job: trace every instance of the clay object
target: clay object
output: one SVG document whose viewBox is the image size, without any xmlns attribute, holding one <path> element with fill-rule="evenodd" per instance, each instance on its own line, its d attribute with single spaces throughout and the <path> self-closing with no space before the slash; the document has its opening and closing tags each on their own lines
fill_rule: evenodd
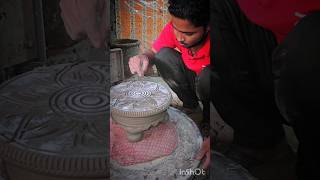
<svg viewBox="0 0 320 180">
<path fill-rule="evenodd" d="M 176 132 L 177 146 L 170 155 L 159 156 L 159 157 L 149 161 L 141 163 L 134 163 L 133 165 L 125 166 L 121 165 L 117 160 L 111 156 L 110 161 L 110 179 L 115 180 L 141 180 L 139 179 L 148 180 L 156 180 L 154 179 L 163 180 L 188 180 L 193 179 L 192 174 L 194 173 L 183 174 L 179 171 L 188 169 L 195 170 L 199 167 L 201 161 L 194 159 L 202 146 L 202 137 L 200 132 L 196 124 L 187 115 L 180 111 L 174 108 L 170 107 L 166 110 L 170 118 L 164 123 L 160 125 L 170 123 L 174 124 L 175 132 Z M 148 132 L 145 132 L 144 135 L 145 139 L 137 143 L 131 143 L 133 147 L 138 145 L 137 144 L 143 143 L 147 140 Z M 150 141 L 150 146 L 158 147 L 154 144 L 160 144 L 156 141 Z M 148 130 L 153 132 L 153 130 L 159 128 L 160 124 L 159 125 L 155 127 Z M 118 145 L 116 141 L 117 137 L 115 137 L 114 147 Z M 167 138 L 166 141 L 173 142 L 172 139 Z M 143 152 L 140 151 L 143 156 L 146 150 L 143 150 Z M 159 132 L 159 130 L 155 130 L 155 131 Z M 164 133 L 163 136 L 167 136 Z M 115 151 L 112 148 L 111 151 Z M 128 156 L 123 158 L 129 158 Z M 136 152 L 130 152 L 133 153 L 138 153 Z"/>
<path fill-rule="evenodd" d="M 18 76 L 4 83 L 0 87 L 0 161 L 4 163 L 6 178 L 14 180 L 24 180 L 28 179 L 37 180 L 68 180 L 73 179 L 92 180 L 104 180 L 108 174 L 108 169 L 107 165 L 108 159 L 108 153 L 106 149 L 106 143 L 108 139 L 108 120 L 109 96 L 106 83 L 109 79 L 108 67 L 104 60 L 100 62 L 95 62 L 62 64 L 54 66 L 42 67 Z"/>
<path fill-rule="evenodd" d="M 149 128 L 148 130 L 144 131 L 143 139 L 141 141 L 134 143 L 128 142 L 127 136 L 125 130 L 118 125 L 114 123 L 111 124 L 110 129 L 111 133 L 110 140 L 114 144 L 110 144 L 110 159 L 116 161 L 119 165 L 124 166 L 136 165 L 137 164 L 149 162 L 160 158 L 168 156 L 173 153 L 177 146 L 178 142 L 178 138 L 174 122 L 166 121 L 158 124 L 157 126 Z"/>
<path fill-rule="evenodd" d="M 126 130 L 128 137 L 129 142 L 136 142 L 141 140 L 143 136 L 143 131 L 147 130 L 152 126 L 156 126 L 160 122 L 168 118 L 167 109 L 169 107 L 171 100 L 171 94 L 169 90 L 164 86 L 154 82 L 146 81 L 133 80 L 133 81 L 124 82 L 112 87 L 110 91 L 111 100 L 110 104 L 111 108 L 111 115 L 113 120 Z"/>
</svg>

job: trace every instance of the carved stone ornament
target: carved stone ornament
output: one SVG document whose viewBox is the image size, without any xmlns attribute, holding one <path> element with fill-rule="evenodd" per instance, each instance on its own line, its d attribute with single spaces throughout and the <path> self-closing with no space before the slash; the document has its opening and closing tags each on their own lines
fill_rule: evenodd
<svg viewBox="0 0 320 180">
<path fill-rule="evenodd" d="M 108 140 L 108 118 L 109 99 L 107 83 L 109 75 L 106 62 L 88 62 L 77 64 L 64 64 L 48 67 L 42 67 L 18 76 L 11 80 L 6 82 L 0 86 L 0 156 L 5 162 L 9 178 L 15 180 L 24 180 L 28 179 L 37 180 L 57 180 L 76 179 L 80 178 L 84 180 L 96 179 L 104 179 L 108 174 L 106 145 Z"/>
<path fill-rule="evenodd" d="M 169 89 L 160 84 L 154 82 L 148 81 L 139 80 L 130 81 L 124 82 L 112 87 L 110 91 L 111 101 L 110 103 L 111 107 L 111 113 L 112 119 L 125 129 L 128 135 L 128 140 L 132 142 L 136 142 L 141 140 L 143 136 L 143 131 L 147 130 L 152 126 L 156 126 L 160 122 L 164 120 L 168 119 L 167 108 L 169 107 L 171 100 L 171 93 Z"/>
</svg>

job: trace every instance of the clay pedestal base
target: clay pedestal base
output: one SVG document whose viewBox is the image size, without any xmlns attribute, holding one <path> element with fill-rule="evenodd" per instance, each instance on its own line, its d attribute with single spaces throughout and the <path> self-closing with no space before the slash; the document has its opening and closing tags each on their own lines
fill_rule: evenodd
<svg viewBox="0 0 320 180">
<path fill-rule="evenodd" d="M 111 88 L 111 115 L 113 120 L 126 130 L 128 136 L 128 140 L 132 142 L 137 142 L 141 140 L 143 136 L 143 131 L 148 129 L 152 126 L 156 126 L 160 122 L 167 119 L 168 117 L 166 109 L 167 109 L 171 101 L 171 94 L 169 90 L 165 87 L 157 83 L 148 81 L 127 81 L 129 82 L 124 82 Z"/>
<path fill-rule="evenodd" d="M 188 116 L 184 114 L 180 111 L 170 107 L 167 111 L 168 115 L 168 121 L 173 124 L 176 134 L 178 140 L 176 149 L 170 154 L 166 156 L 160 157 L 150 161 L 142 163 L 138 163 L 131 165 L 122 165 L 117 162 L 116 158 L 111 157 L 110 161 L 111 165 L 110 171 L 112 180 L 139 180 L 137 179 L 154 180 L 154 179 L 163 180 L 173 179 L 180 180 L 187 180 L 193 177 L 187 175 L 185 176 L 179 174 L 179 170 L 184 170 L 188 169 L 195 170 L 199 165 L 199 161 L 194 159 L 194 157 L 198 152 L 202 144 L 202 138 L 198 128 L 192 120 Z M 134 158 L 128 155 L 130 153 L 121 153 L 126 155 L 122 158 L 128 158 L 128 160 Z M 157 146 L 153 144 L 159 144 L 159 142 L 152 141 L 150 146 Z M 143 153 L 135 151 L 129 151 L 136 154 L 143 154 Z M 168 138 L 163 139 L 159 138 L 163 141 L 168 140 Z M 143 141 L 131 144 L 137 144 L 143 142 Z M 124 151 L 128 151 L 126 148 L 125 147 Z M 155 128 L 160 127 L 160 124 L 156 127 Z M 115 147 L 118 145 L 114 145 L 114 149 Z M 166 136 L 163 134 L 164 138 Z M 147 131 L 145 134 L 147 135 Z"/>
</svg>

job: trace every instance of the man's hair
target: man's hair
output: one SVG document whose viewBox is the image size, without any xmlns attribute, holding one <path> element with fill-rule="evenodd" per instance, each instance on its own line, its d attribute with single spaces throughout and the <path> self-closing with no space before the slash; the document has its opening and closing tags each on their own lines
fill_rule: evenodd
<svg viewBox="0 0 320 180">
<path fill-rule="evenodd" d="M 210 5 L 209 0 L 168 0 L 169 7 L 168 8 L 170 14 L 176 17 L 183 19 L 189 20 L 193 25 L 197 27 L 202 26 L 207 26 L 209 22 L 210 15 L 209 11 Z"/>
</svg>

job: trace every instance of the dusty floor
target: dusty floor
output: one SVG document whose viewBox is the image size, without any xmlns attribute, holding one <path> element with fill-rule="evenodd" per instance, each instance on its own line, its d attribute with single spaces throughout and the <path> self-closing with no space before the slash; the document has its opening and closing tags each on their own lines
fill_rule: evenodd
<svg viewBox="0 0 320 180">
<path fill-rule="evenodd" d="M 263 164 L 250 169 L 248 169 L 251 175 L 255 176 L 259 180 L 296 180 L 295 171 L 295 161 L 296 159 L 295 154 L 298 146 L 298 142 L 291 127 L 285 126 L 284 127 L 286 134 L 286 143 L 285 141 L 283 147 L 279 148 L 279 149 L 268 161 Z M 221 129 L 223 135 L 219 137 L 223 143 L 217 144 L 222 148 L 220 149 L 226 148 L 222 145 L 232 142 L 232 134 L 233 132 L 231 127 L 224 123 L 219 115 L 213 107 L 211 116 L 213 121 L 217 128 L 217 124 L 225 128 Z"/>
</svg>

